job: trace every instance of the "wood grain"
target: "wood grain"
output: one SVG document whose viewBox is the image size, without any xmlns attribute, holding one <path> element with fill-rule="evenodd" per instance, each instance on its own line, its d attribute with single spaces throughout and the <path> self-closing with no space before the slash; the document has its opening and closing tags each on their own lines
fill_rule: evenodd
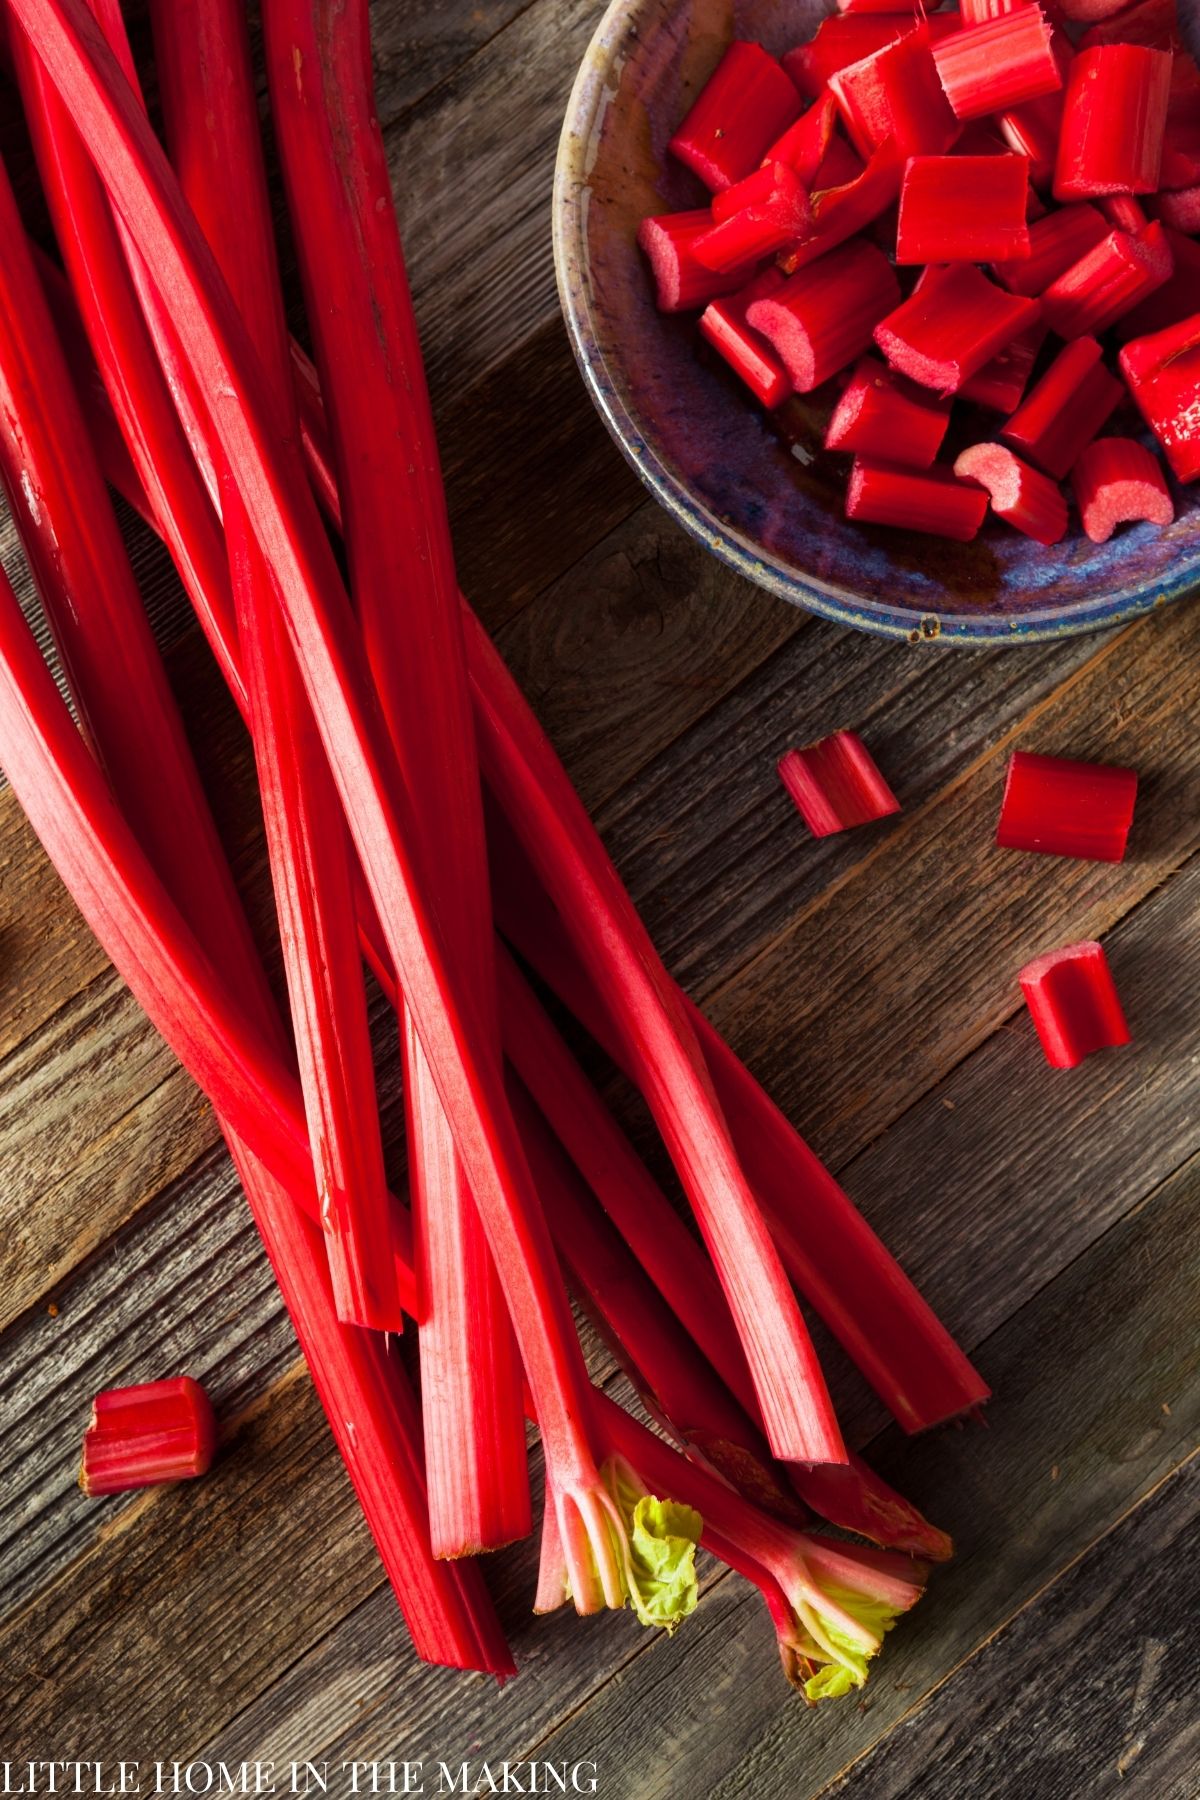
<svg viewBox="0 0 1200 1800">
<path fill-rule="evenodd" d="M 1200 1566 L 1195 1553 L 1200 1504 L 1200 1462 L 1194 1454 L 998 1635 L 828 1790 L 829 1795 L 895 1800 L 922 1794 L 986 1794 L 994 1800 L 1017 1800 L 1040 1794 L 1143 1795 L 1159 1800 L 1192 1800 L 1200 1733 L 1194 1705 L 1196 1675 L 1195 1618 L 1200 1599 Z"/>
<path fill-rule="evenodd" d="M 937 1573 L 919 1610 L 893 1634 L 869 1683 L 864 1704 L 805 1711 L 781 1683 L 773 1641 L 760 1605 L 733 1576 L 720 1584 L 721 1615 L 707 1632 L 654 1645 L 623 1667 L 583 1711 L 538 1745 L 538 1755 L 571 1759 L 604 1747 L 606 1792 L 620 1800 L 670 1800 L 693 1791 L 714 1800 L 816 1795 L 852 1758 L 880 1739 L 955 1667 L 972 1654 L 1193 1451 L 1200 1403 L 1195 1351 L 1175 1327 L 1200 1251 L 1200 1163 L 1195 1158 L 1137 1211 L 1105 1235 L 987 1340 L 982 1357 L 998 1388 L 988 1431 L 960 1431 L 904 1443 L 891 1431 L 875 1452 L 882 1470 L 955 1532 L 957 1558 Z"/>
</svg>

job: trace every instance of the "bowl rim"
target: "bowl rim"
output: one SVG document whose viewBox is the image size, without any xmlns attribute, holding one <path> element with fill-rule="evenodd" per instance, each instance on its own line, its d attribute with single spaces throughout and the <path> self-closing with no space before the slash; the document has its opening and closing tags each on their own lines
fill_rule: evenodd
<svg viewBox="0 0 1200 1800">
<path fill-rule="evenodd" d="M 1166 576 L 1114 596 L 1103 594 L 1075 605 L 1069 613 L 1046 606 L 1015 615 L 941 610 L 933 612 L 866 601 L 853 591 L 785 564 L 709 507 L 646 437 L 627 403 L 619 372 L 604 354 L 594 316 L 587 270 L 587 220 L 592 166 L 606 107 L 616 89 L 627 53 L 637 42 L 635 20 L 645 0 L 610 0 L 583 57 L 567 104 L 556 157 L 552 199 L 552 247 L 558 293 L 573 352 L 593 402 L 630 466 L 676 521 L 722 561 L 756 585 L 793 604 L 857 629 L 913 643 L 936 640 L 965 644 L 1042 642 L 1093 632 L 1127 622 L 1195 592 L 1200 582 L 1200 548 Z"/>
</svg>

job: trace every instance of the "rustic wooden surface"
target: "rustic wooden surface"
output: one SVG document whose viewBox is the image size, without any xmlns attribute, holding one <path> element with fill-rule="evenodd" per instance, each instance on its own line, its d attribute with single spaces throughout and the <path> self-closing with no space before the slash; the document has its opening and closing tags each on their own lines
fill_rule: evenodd
<svg viewBox="0 0 1200 1800">
<path fill-rule="evenodd" d="M 959 1555 L 890 1643 L 863 1699 L 809 1713 L 783 1686 L 762 1607 L 740 1580 L 707 1567 L 702 1610 L 671 1643 L 645 1636 L 628 1618 L 530 1620 L 533 1550 L 495 1558 L 495 1587 L 523 1672 L 507 1690 L 416 1665 L 315 1404 L 209 1112 L 129 1000 L 67 901 L 7 791 L 0 793 L 0 1747 L 5 1758 L 595 1759 L 602 1796 L 1013 1798 L 1120 1794 L 1186 1800 L 1197 1795 L 1195 1300 L 1200 1227 L 1200 874 L 1196 744 L 1200 610 L 1185 605 L 1125 630 L 1051 647 L 979 653 L 893 646 L 841 631 L 764 597 L 717 567 L 646 501 L 586 402 L 557 316 L 547 227 L 554 142 L 572 75 L 598 15 L 596 0 L 381 0 L 376 6 L 380 96 L 436 401 L 463 578 L 563 754 L 670 962 L 832 1164 L 995 1384 L 989 1426 L 905 1442 L 832 1350 L 832 1379 L 850 1434 L 957 1539 Z M 72 1485 L 79 1435 L 96 1388 L 186 1367 L 211 1386 L 228 1438 L 218 1475 L 185 1489 L 89 1505 Z M 1117 868 L 1001 854 L 988 848 L 1004 764 L 1016 745 L 1134 763 L 1144 777 L 1131 856 Z M 1043 1066 L 1013 975 L 1039 949 L 1104 934 L 1136 1043 L 1064 1077 Z M 262 901 L 262 872 L 242 744 L 156 546 L 134 536 L 139 569 L 247 888 Z M 772 765 L 781 748 L 844 724 L 864 730 L 905 807 L 883 826 L 814 845 L 777 786 Z M 399 1138 L 399 1096 L 382 1018 L 388 1137 Z"/>
</svg>

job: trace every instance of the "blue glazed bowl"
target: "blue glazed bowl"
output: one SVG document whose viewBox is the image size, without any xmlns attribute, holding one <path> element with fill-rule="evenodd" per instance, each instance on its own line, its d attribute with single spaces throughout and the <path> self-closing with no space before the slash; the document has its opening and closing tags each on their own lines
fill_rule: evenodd
<svg viewBox="0 0 1200 1800">
<path fill-rule="evenodd" d="M 810 36 L 829 0 L 612 0 L 585 58 L 570 100 L 559 149 L 554 198 L 554 248 L 561 299 L 574 349 L 593 399 L 628 460 L 674 518 L 727 563 L 773 594 L 855 627 L 915 641 L 939 637 L 961 642 L 1029 642 L 1104 628 L 1184 596 L 1200 583 L 1200 484 L 1175 491 L 1177 517 L 1171 528 L 1124 527 L 1103 547 L 1088 542 L 1075 519 L 1064 543 L 1047 549 L 992 521 L 971 545 L 851 523 L 842 514 L 848 460 L 821 448 L 828 406 L 796 398 L 771 420 L 698 337 L 694 318 L 659 315 L 634 235 L 643 216 L 705 203 L 707 196 L 691 174 L 666 156 L 667 140 L 733 37 L 756 39 L 777 53 Z M 1140 430 L 1133 412 L 1113 419 L 1111 432 Z"/>
</svg>

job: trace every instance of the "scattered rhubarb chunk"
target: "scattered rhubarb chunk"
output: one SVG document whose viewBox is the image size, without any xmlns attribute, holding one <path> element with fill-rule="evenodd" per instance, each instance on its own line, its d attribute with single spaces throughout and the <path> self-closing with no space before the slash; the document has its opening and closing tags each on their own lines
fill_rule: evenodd
<svg viewBox="0 0 1200 1800">
<path fill-rule="evenodd" d="M 808 193 L 797 174 L 785 162 L 766 165 L 725 191 L 725 196 L 738 195 L 739 204 L 713 211 L 714 225 L 692 242 L 691 252 L 700 264 L 719 273 L 742 269 L 778 252 L 801 235 L 811 218 Z"/>
<path fill-rule="evenodd" d="M 1001 847 L 1096 861 L 1117 862 L 1123 860 L 1135 807 L 1138 777 L 1132 769 L 1017 750 L 1010 758 L 995 840 Z"/>
<path fill-rule="evenodd" d="M 749 325 L 767 338 L 777 352 L 797 392 L 807 393 L 855 359 L 869 346 L 873 327 L 894 305 L 900 289 L 893 269 L 881 250 L 860 240 L 839 248 L 791 278 L 773 294 L 753 303 L 746 314 Z"/>
<path fill-rule="evenodd" d="M 1173 270 L 1172 252 L 1161 224 L 1156 221 L 1137 236 L 1118 230 L 1111 233 L 1060 276 L 1043 292 L 1042 303 L 1050 328 L 1066 339 L 1102 332 L 1168 280 Z"/>
<path fill-rule="evenodd" d="M 1120 354 L 1120 366 L 1136 403 L 1166 454 L 1179 481 L 1188 482 L 1200 475 L 1200 310 L 1174 325 L 1128 343 Z"/>
<path fill-rule="evenodd" d="M 1062 206 L 1036 220 L 1029 228 L 1029 252 L 1026 257 L 1011 261 L 997 261 L 993 269 L 994 275 L 1009 291 L 1029 297 L 1040 296 L 1049 285 L 1109 235 L 1110 226 L 1097 208 L 1087 203 Z"/>
<path fill-rule="evenodd" d="M 1005 293 L 971 264 L 954 264 L 932 270 L 908 299 L 876 325 L 874 337 L 891 365 L 921 384 L 947 394 L 955 391 L 1038 317 L 1039 302 Z"/>
<path fill-rule="evenodd" d="M 217 1432 L 213 1410 L 204 1389 L 194 1379 L 185 1376 L 101 1392 L 93 1402 L 92 1419 L 84 1435 L 80 1483 L 85 1494 L 94 1497 L 198 1477 L 206 1473 L 216 1452 Z"/>
<path fill-rule="evenodd" d="M 853 466 L 847 490 L 845 510 L 847 517 L 966 542 L 976 537 L 987 511 L 988 499 L 985 490 L 958 481 L 949 471 L 938 468 L 920 471 L 858 457 Z"/>
<path fill-rule="evenodd" d="M 992 513 L 1023 534 L 1044 545 L 1056 544 L 1065 536 L 1067 525 L 1067 505 L 1058 487 L 1046 476 L 1023 461 L 1010 449 L 995 443 L 973 445 L 960 454 L 954 464 L 955 476 L 976 482 L 989 492 Z"/>
<path fill-rule="evenodd" d="M 1063 80 L 1051 27 L 1040 5 L 1028 4 L 983 24 L 967 27 L 935 44 L 932 53 L 943 90 L 957 119 L 965 120 L 996 113 L 1061 89 Z"/>
<path fill-rule="evenodd" d="M 778 774 L 813 836 L 822 838 L 901 811 L 900 805 L 858 734 L 843 729 L 802 749 L 791 749 L 779 760 Z"/>
<path fill-rule="evenodd" d="M 743 269 L 718 274 L 704 266 L 695 255 L 695 242 L 712 232 L 712 215 L 706 208 L 643 219 L 638 231 L 638 244 L 650 263 L 656 286 L 658 310 L 669 313 L 697 310 L 713 299 L 734 291 L 746 282 L 748 271 Z"/>
<path fill-rule="evenodd" d="M 1065 478 L 1085 445 L 1096 435 L 1124 396 L 1121 384 L 1101 362 L 1101 345 L 1092 337 L 1081 337 L 1066 346 L 1002 429 L 999 435 L 1041 469 L 1058 480 Z"/>
<path fill-rule="evenodd" d="M 792 384 L 785 369 L 766 339 L 747 324 L 746 315 L 748 307 L 781 287 L 785 278 L 778 269 L 770 268 L 739 293 L 711 302 L 699 319 L 699 328 L 703 336 L 741 378 L 764 406 L 774 409 L 792 392 Z"/>
<path fill-rule="evenodd" d="M 872 356 L 862 357 L 833 413 L 824 439 L 826 448 L 919 468 L 931 467 L 943 442 L 949 420 L 950 402 L 937 399 L 904 379 Z"/>
<path fill-rule="evenodd" d="M 866 157 L 890 138 L 901 157 L 946 151 L 958 135 L 959 127 L 938 81 L 929 31 L 921 25 L 894 43 L 831 75 L 829 81 L 853 145 Z"/>
<path fill-rule="evenodd" d="M 1070 65 L 1054 181 L 1054 197 L 1064 201 L 1098 195 L 1150 194 L 1157 190 L 1171 80 L 1172 59 L 1170 53 L 1139 45 L 1120 43 L 1079 51 Z"/>
<path fill-rule="evenodd" d="M 718 192 L 749 174 L 758 165 L 769 145 L 799 116 L 801 100 L 793 82 L 776 59 L 756 43 L 733 41 L 668 146 L 674 156 L 697 174 L 711 191 Z"/>
<path fill-rule="evenodd" d="M 901 187 L 896 259 L 899 264 L 994 261 L 1030 256 L 1030 233 L 1027 221 L 1028 159 L 1018 155 L 994 155 L 914 156 L 907 162 Z"/>
<path fill-rule="evenodd" d="M 1085 448 L 1072 472 L 1072 483 L 1086 535 L 1095 543 L 1107 542 L 1118 524 L 1143 520 L 1161 526 L 1172 523 L 1175 509 L 1159 462 L 1144 445 L 1127 438 L 1105 438 L 1096 440 Z"/>
<path fill-rule="evenodd" d="M 1102 944 L 1086 940 L 1040 956 L 1021 969 L 1019 980 L 1046 1059 L 1053 1068 L 1073 1068 L 1097 1050 L 1125 1045 L 1132 1040 Z"/>
</svg>

